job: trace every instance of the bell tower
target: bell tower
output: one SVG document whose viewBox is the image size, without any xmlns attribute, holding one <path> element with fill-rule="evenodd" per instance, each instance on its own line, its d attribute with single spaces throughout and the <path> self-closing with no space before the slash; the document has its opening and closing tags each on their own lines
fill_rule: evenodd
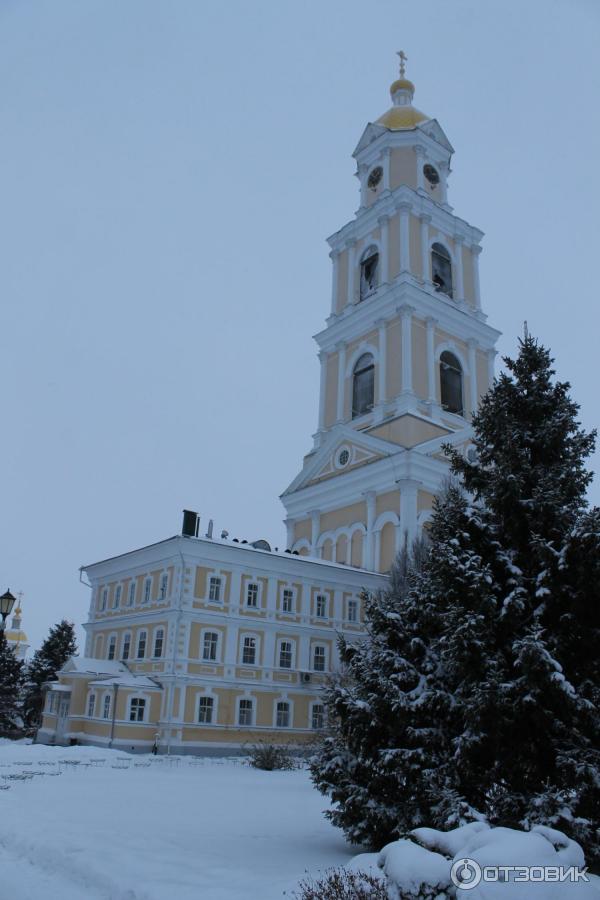
<svg viewBox="0 0 600 900">
<path fill-rule="evenodd" d="M 281 496 L 287 514 L 288 546 L 299 553 L 384 572 L 405 540 L 412 541 L 429 517 L 433 500 L 449 471 L 441 446 L 447 443 L 469 450 L 471 416 L 492 382 L 498 332 L 487 324 L 480 302 L 478 263 L 483 233 L 458 216 L 448 202 L 448 181 L 453 148 L 437 120 L 413 107 L 415 85 L 405 77 L 406 55 L 400 50 L 400 74 L 390 87 L 391 107 L 375 121 L 367 125 L 354 152 L 361 203 L 353 219 L 328 239 L 332 264 L 331 306 L 325 329 L 316 335 L 321 369 L 318 428 L 300 473 Z"/>
</svg>

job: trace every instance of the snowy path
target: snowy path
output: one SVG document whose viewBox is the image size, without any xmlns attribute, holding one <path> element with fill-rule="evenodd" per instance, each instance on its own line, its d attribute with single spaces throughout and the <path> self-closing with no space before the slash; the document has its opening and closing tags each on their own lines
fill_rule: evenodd
<svg viewBox="0 0 600 900">
<path fill-rule="evenodd" d="M 0 900 L 239 900 L 279 900 L 294 889 L 304 873 L 346 862 L 354 853 L 338 832 L 321 816 L 326 801 L 312 789 L 306 771 L 263 773 L 235 763 L 191 765 L 189 760 L 143 766 L 139 757 L 115 769 L 116 759 L 124 754 L 90 748 L 57 749 L 1 743 L 0 748 L 0 776 L 29 771 L 46 771 L 28 781 L 1 781 L 12 786 L 0 796 Z M 57 766 L 57 759 L 80 759 L 79 766 Z M 99 767 L 84 764 L 93 756 L 106 759 Z M 60 768 L 60 776 L 49 777 Z"/>
</svg>

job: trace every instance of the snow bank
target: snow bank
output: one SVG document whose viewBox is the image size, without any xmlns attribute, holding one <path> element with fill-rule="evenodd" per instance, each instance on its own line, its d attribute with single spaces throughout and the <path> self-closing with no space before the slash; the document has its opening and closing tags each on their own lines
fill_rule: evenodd
<svg viewBox="0 0 600 900">
<path fill-rule="evenodd" d="M 476 822 L 445 832 L 424 828 L 414 829 L 410 839 L 399 840 L 385 846 L 376 860 L 387 881 L 390 900 L 463 897 L 473 900 L 600 900 L 600 881 L 591 875 L 588 881 L 581 879 L 570 880 L 568 872 L 570 868 L 581 870 L 586 866 L 582 848 L 560 831 L 538 825 L 529 832 L 505 828 L 491 828 L 484 823 Z M 351 860 L 351 868 L 370 870 L 373 854 L 364 854 Z M 539 880 L 523 881 L 521 871 L 513 871 L 514 867 L 533 869 L 532 876 Z M 491 869 L 498 869 L 497 880 L 493 880 Z M 546 877 L 541 869 L 547 869 Z M 558 871 L 561 866 L 565 875 Z"/>
</svg>

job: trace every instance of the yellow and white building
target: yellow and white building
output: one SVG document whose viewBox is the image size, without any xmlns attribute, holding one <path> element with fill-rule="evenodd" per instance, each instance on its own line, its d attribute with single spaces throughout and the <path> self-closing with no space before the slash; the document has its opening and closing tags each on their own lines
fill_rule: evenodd
<svg viewBox="0 0 600 900">
<path fill-rule="evenodd" d="M 185 516 L 183 534 L 84 568 L 92 590 L 84 657 L 72 659 L 49 690 L 39 740 L 63 742 L 78 741 L 139 750 L 156 744 L 173 752 L 218 752 L 260 739 L 300 741 L 324 726 L 321 683 L 338 664 L 336 634 L 360 640 L 363 626 L 362 592 L 383 588 L 392 560 L 404 541 L 414 538 L 431 514 L 433 499 L 449 471 L 441 446 L 449 442 L 469 453 L 470 418 L 492 381 L 498 332 L 488 325 L 480 303 L 478 265 L 482 232 L 454 214 L 447 200 L 452 148 L 439 123 L 413 107 L 414 85 L 405 78 L 403 54 L 399 79 L 391 85 L 392 108 L 365 129 L 355 151 L 361 203 L 353 219 L 329 239 L 333 269 L 331 307 L 325 329 L 316 336 L 321 368 L 318 428 L 298 476 L 281 496 L 287 513 L 287 551 L 272 550 L 266 542 L 240 543 L 208 534 L 198 538 L 195 514 Z"/>
</svg>

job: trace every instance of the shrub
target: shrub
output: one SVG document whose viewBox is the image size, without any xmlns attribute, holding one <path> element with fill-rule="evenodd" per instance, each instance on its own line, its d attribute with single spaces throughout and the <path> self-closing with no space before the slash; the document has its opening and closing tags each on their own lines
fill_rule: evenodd
<svg viewBox="0 0 600 900">
<path fill-rule="evenodd" d="M 318 880 L 309 877 L 299 882 L 300 894 L 296 893 L 293 895 L 299 900 L 388 900 L 388 894 L 384 881 L 377 877 L 362 871 L 352 871 L 341 868 L 328 870 L 324 876 Z"/>
<path fill-rule="evenodd" d="M 267 771 L 278 770 L 290 770 L 296 768 L 297 764 L 289 749 L 284 746 L 262 743 L 263 742 L 250 746 L 248 753 L 249 757 L 249 764 L 253 767 Z"/>
</svg>

